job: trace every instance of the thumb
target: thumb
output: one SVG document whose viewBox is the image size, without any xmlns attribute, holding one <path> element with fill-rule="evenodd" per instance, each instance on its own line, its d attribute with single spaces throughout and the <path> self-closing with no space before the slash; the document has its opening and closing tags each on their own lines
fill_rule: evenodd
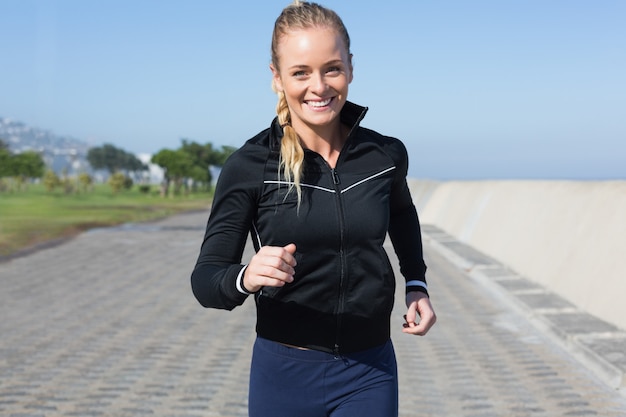
<svg viewBox="0 0 626 417">
<path fill-rule="evenodd" d="M 296 245 L 292 243 L 288 244 L 289 245 L 284 246 L 284 249 L 289 253 L 293 255 L 296 251 Z"/>
<path fill-rule="evenodd" d="M 409 323 L 416 323 L 419 321 L 418 320 L 415 303 L 412 303 L 409 307 L 405 316 L 405 320 Z"/>
</svg>

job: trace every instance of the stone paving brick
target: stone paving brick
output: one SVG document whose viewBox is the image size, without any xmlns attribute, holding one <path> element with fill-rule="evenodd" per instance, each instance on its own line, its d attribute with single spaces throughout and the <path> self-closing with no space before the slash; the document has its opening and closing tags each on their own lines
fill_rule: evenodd
<svg viewBox="0 0 626 417">
<path fill-rule="evenodd" d="M 231 312 L 203 309 L 191 295 L 189 276 L 199 249 L 208 213 L 178 215 L 159 222 L 90 231 L 63 244 L 0 263 L 0 415 L 27 417 L 89 416 L 238 417 L 247 416 L 247 383 L 254 332 L 255 315 L 252 300 Z M 626 415 L 626 399 L 584 367 L 570 353 L 539 330 L 521 313 L 428 245 L 426 249 L 431 294 L 440 320 L 425 339 L 401 334 L 403 307 L 402 285 L 398 286 L 398 303 L 394 312 L 393 337 L 399 361 L 401 416 L 508 417 L 580 415 L 613 417 Z M 447 245 L 481 262 L 489 259 L 456 243 Z M 512 290 L 525 290 L 522 283 Z M 452 243 L 450 236 L 438 235 Z"/>
</svg>

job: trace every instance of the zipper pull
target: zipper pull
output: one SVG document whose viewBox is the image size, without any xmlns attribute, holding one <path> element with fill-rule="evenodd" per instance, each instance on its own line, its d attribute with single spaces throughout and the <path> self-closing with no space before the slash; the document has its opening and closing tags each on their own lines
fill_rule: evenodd
<svg viewBox="0 0 626 417">
<path fill-rule="evenodd" d="M 333 177 L 333 182 L 335 185 L 339 185 L 340 183 L 340 179 L 335 169 L 331 169 L 332 179 Z"/>
<path fill-rule="evenodd" d="M 349 361 L 346 357 L 339 353 L 339 345 L 337 344 L 335 344 L 333 351 L 334 359 L 337 360 L 342 360 L 345 366 L 350 366 L 350 362 Z"/>
</svg>

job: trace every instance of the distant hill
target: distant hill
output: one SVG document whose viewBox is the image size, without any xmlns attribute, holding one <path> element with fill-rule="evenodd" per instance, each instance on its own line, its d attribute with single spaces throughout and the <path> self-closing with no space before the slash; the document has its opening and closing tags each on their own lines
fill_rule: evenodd
<svg viewBox="0 0 626 417">
<path fill-rule="evenodd" d="M 86 156 L 90 146 L 84 141 L 66 136 L 60 136 L 46 130 L 31 127 L 22 122 L 6 118 L 0 117 L 0 139 L 7 143 L 11 151 L 17 153 L 28 151 L 35 151 L 41 153 L 47 166 L 59 174 L 65 169 L 69 175 L 81 172 L 90 171 L 90 167 L 86 160 Z"/>
</svg>

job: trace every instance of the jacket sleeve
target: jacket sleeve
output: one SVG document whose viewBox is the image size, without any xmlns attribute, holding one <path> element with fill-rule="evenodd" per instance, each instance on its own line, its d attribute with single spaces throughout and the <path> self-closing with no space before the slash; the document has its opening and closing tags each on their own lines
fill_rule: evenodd
<svg viewBox="0 0 626 417">
<path fill-rule="evenodd" d="M 218 179 L 212 206 L 199 256 L 191 276 L 191 284 L 193 293 L 202 306 L 230 310 L 244 302 L 248 295 L 237 288 L 237 282 L 246 267 L 240 264 L 247 237 L 256 213 L 256 204 L 259 186 L 262 181 L 263 163 L 259 161 L 259 157 L 244 147 L 233 154 L 225 163 Z"/>
<path fill-rule="evenodd" d="M 395 178 L 392 187 L 390 201 L 390 212 L 389 235 L 400 264 L 400 270 L 406 281 L 406 292 L 417 291 L 428 293 L 425 274 L 427 268 L 423 259 L 423 252 L 420 226 L 417 212 L 410 194 L 406 178 L 408 170 L 408 156 L 405 146 L 397 139 L 392 147 L 392 156 L 396 165 Z"/>
</svg>

